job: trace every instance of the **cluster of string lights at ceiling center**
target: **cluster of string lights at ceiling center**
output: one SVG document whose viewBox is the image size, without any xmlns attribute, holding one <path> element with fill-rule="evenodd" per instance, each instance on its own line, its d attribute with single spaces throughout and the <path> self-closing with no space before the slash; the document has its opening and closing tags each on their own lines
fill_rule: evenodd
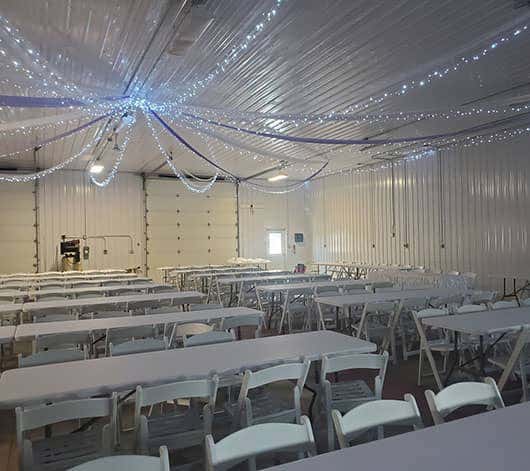
<svg viewBox="0 0 530 471">
<path fill-rule="evenodd" d="M 272 0 L 237 45 L 230 46 L 226 54 L 207 75 L 185 86 L 177 98 L 161 102 L 151 101 L 149 92 L 136 87 L 130 95 L 102 96 L 68 81 L 52 67 L 7 18 L 0 16 L 0 64 L 6 73 L 0 84 L 10 86 L 15 90 L 25 87 L 26 95 L 0 95 L 0 109 L 31 108 L 66 108 L 76 111 L 47 118 L 43 121 L 35 120 L 0 128 L 0 138 L 27 136 L 29 145 L 5 151 L 0 157 L 16 158 L 31 151 L 35 152 L 55 142 L 80 135 L 84 136 L 81 149 L 58 164 L 43 170 L 26 174 L 0 174 L 0 181 L 15 183 L 31 181 L 48 175 L 97 150 L 109 129 L 116 143 L 114 161 L 102 180 L 93 172 L 89 173 L 90 182 L 100 187 L 108 185 L 116 176 L 132 139 L 134 128 L 145 121 L 157 149 L 169 168 L 188 190 L 197 193 L 206 193 L 221 179 L 248 186 L 256 190 L 272 193 L 284 193 L 296 190 L 319 175 L 323 176 L 332 156 L 354 146 L 382 146 L 384 150 L 375 155 L 390 153 L 395 146 L 411 146 L 404 153 L 411 158 L 431 156 L 434 149 L 458 145 L 478 145 L 501 141 L 530 132 L 530 127 L 526 126 L 498 131 L 489 123 L 455 131 L 384 138 L 347 138 L 325 137 L 326 130 L 331 126 L 344 124 L 354 126 L 386 122 L 407 123 L 429 120 L 450 120 L 489 116 L 509 120 L 519 118 L 530 112 L 530 104 L 524 102 L 507 106 L 475 106 L 413 111 L 378 112 L 371 110 L 390 98 L 402 97 L 414 90 L 421 90 L 495 53 L 506 45 L 528 34 L 528 25 L 521 25 L 490 40 L 485 47 L 456 59 L 451 64 L 441 65 L 423 76 L 407 80 L 361 102 L 347 105 L 344 109 L 322 113 L 262 113 L 187 104 L 216 79 L 229 71 L 231 64 L 249 52 L 253 43 L 266 34 L 268 26 L 281 16 L 283 6 L 289 0 Z M 251 159 L 269 167 L 253 176 L 244 177 L 225 167 L 214 150 L 220 146 L 246 160 Z M 188 170 L 163 146 L 161 135 L 177 145 L 180 152 L 200 160 L 212 176 L 203 178 Z M 184 128 L 207 147 L 207 151 L 202 151 L 179 132 Z M 275 151 L 266 150 L 248 142 L 274 143 Z M 36 133 L 45 134 L 53 131 L 53 137 L 32 142 Z M 93 169 L 103 171 L 102 158 L 90 163 Z M 293 179 L 292 183 L 277 185 L 288 178 Z M 329 150 L 312 152 L 313 146 Z M 282 154 L 278 152 L 278 143 L 283 143 Z M 58 127 L 67 128 L 64 132 L 56 133 Z M 304 134 L 295 133 L 298 128 L 304 128 Z M 261 183 L 264 176 L 272 185 Z M 10 76 L 17 75 L 22 85 Z M 315 135 L 310 135 L 316 127 L 320 128 Z M 302 159 L 298 156 L 302 151 L 307 153 Z M 18 52 L 24 57 L 13 59 Z M 137 119 L 140 114 L 145 118 L 141 122 Z"/>
</svg>

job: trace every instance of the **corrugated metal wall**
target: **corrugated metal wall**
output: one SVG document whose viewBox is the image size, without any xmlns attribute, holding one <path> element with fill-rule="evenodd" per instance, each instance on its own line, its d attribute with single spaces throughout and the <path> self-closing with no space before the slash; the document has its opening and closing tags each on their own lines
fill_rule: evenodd
<svg viewBox="0 0 530 471">
<path fill-rule="evenodd" d="M 443 151 L 421 160 L 395 162 L 393 174 L 391 168 L 327 177 L 312 183 L 308 190 L 313 246 L 313 260 L 318 261 L 354 260 L 376 264 L 408 264 L 428 267 L 434 270 L 472 271 L 479 274 L 479 283 L 483 286 L 500 287 L 500 281 L 491 279 L 490 275 L 515 273 L 530 276 L 530 258 L 528 252 L 528 235 L 530 227 L 530 171 L 529 138 L 520 138 L 510 142 Z"/>
<path fill-rule="evenodd" d="M 90 239 L 85 242 L 90 248 L 90 256 L 88 261 L 83 261 L 83 269 L 102 268 L 122 268 L 143 266 L 145 250 L 144 243 L 144 203 L 141 177 L 130 174 L 120 174 L 111 184 L 104 188 L 97 187 L 89 182 L 85 173 L 72 171 L 59 172 L 42 179 L 39 185 L 39 218 L 40 222 L 39 233 L 40 271 L 55 270 L 60 262 L 59 246 L 61 235 L 80 237 L 84 235 L 98 236 L 107 235 L 131 235 L 133 239 L 133 247 L 134 253 L 130 254 L 130 247 L 127 239 L 108 239 L 108 253 L 104 254 L 103 241 L 98 239 Z"/>
<path fill-rule="evenodd" d="M 35 213 L 34 183 L 17 184 L 1 183 L 0 188 L 0 273 L 27 272 L 36 272 Z"/>
<path fill-rule="evenodd" d="M 241 256 L 250 258 L 259 257 L 274 259 L 272 265 L 279 268 L 291 269 L 298 263 L 308 263 L 311 259 L 311 244 L 308 224 L 305 192 L 301 190 L 290 193 L 275 195 L 252 190 L 244 186 L 240 186 L 239 195 Z M 267 230 L 284 230 L 286 237 L 286 257 L 270 257 L 267 253 L 267 247 L 266 238 Z M 293 235 L 298 232 L 304 234 L 304 244 L 295 244 Z"/>
</svg>

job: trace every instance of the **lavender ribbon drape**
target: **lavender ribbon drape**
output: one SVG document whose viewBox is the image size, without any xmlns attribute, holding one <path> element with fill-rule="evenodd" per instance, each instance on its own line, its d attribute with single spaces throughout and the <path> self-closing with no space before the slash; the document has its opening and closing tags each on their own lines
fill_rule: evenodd
<svg viewBox="0 0 530 471">
<path fill-rule="evenodd" d="M 161 118 L 155 111 L 150 108 L 149 111 L 170 134 L 174 137 L 188 149 L 199 157 L 207 162 L 214 167 L 228 175 L 239 181 L 238 177 L 222 167 L 217 164 L 196 149 L 174 130 L 170 127 L 168 123 Z"/>
<path fill-rule="evenodd" d="M 57 98 L 53 97 L 37 97 L 27 96 L 5 95 L 0 95 L 0 106 L 27 108 L 51 108 L 74 107 L 88 106 L 90 104 L 74 98 L 60 97 Z M 128 96 L 109 96 L 107 97 L 101 97 L 100 100 L 111 101 L 116 101 L 128 98 Z"/>
<path fill-rule="evenodd" d="M 182 113 L 182 115 L 213 125 L 227 129 L 260 137 L 264 137 L 292 142 L 303 143 L 329 145 L 371 145 L 394 144 L 422 141 L 428 141 L 443 138 L 454 137 L 467 134 L 471 131 L 467 129 L 453 132 L 414 137 L 391 138 L 385 139 L 335 139 L 308 137 L 292 136 L 267 132 L 250 130 L 245 128 L 237 127 L 191 114 L 187 113 Z M 472 129 L 474 130 L 481 127 L 479 127 Z"/>
</svg>

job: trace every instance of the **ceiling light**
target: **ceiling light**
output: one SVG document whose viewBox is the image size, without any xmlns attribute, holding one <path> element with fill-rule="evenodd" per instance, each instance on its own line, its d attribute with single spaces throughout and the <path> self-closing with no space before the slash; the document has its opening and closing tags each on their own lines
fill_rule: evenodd
<svg viewBox="0 0 530 471">
<path fill-rule="evenodd" d="M 100 164 L 93 164 L 90 168 L 90 173 L 94 174 L 98 174 L 102 172 L 104 170 L 104 166 Z"/>
<path fill-rule="evenodd" d="M 281 173 L 280 173 L 268 178 L 269 183 L 270 182 L 274 182 L 286 179 L 288 178 L 288 175 Z"/>
</svg>

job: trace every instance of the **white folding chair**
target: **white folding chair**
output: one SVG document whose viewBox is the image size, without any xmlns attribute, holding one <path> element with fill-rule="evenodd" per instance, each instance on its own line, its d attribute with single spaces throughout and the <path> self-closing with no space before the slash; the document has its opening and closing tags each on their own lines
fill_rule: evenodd
<svg viewBox="0 0 530 471">
<path fill-rule="evenodd" d="M 187 323 L 185 324 L 174 325 L 169 341 L 169 345 L 172 346 L 178 341 L 182 341 L 185 337 L 189 337 L 200 334 L 210 332 L 213 330 L 213 326 L 208 324 L 200 323 Z"/>
<path fill-rule="evenodd" d="M 446 371 L 449 354 L 454 348 L 448 333 L 439 329 L 428 329 L 423 325 L 422 320 L 434 317 L 446 316 L 450 314 L 447 309 L 441 309 L 430 308 L 417 311 L 413 311 L 412 314 L 420 341 L 417 384 L 420 386 L 422 381 L 423 371 L 424 356 L 426 356 L 431 368 L 432 373 L 439 389 L 443 387 L 438 368 L 432 353 L 436 352 L 441 354 L 443 358 L 443 363 L 442 372 Z"/>
<path fill-rule="evenodd" d="M 150 352 L 164 350 L 168 350 L 168 341 L 166 337 L 161 338 L 147 338 L 130 340 L 116 345 L 109 343 L 109 356 L 112 357 L 133 354 Z"/>
<path fill-rule="evenodd" d="M 286 363 L 255 371 L 245 370 L 237 404 L 227 404 L 227 411 L 232 416 L 234 425 L 247 426 L 260 423 L 275 422 L 299 422 L 301 415 L 301 396 L 310 366 L 309 360 L 299 363 Z M 265 387 L 283 381 L 295 381 L 291 398 L 276 394 Z"/>
<path fill-rule="evenodd" d="M 263 326 L 263 315 L 259 313 L 240 316 L 226 318 L 223 318 L 221 324 L 221 330 L 230 331 L 236 334 L 236 330 L 238 330 L 242 327 L 255 327 L 254 338 L 258 338 L 261 337 L 262 330 Z"/>
<path fill-rule="evenodd" d="M 159 450 L 160 458 L 138 455 L 123 455 L 100 458 L 74 467 L 69 471 L 105 471 L 109 470 L 118 471 L 170 471 L 170 466 L 168 452 L 166 447 L 162 446 Z"/>
<path fill-rule="evenodd" d="M 33 354 L 41 351 L 59 349 L 78 349 L 82 350 L 84 347 L 88 348 L 91 344 L 91 342 L 89 334 L 85 332 L 74 332 L 70 333 L 51 334 L 41 335 L 36 335 L 33 344 Z"/>
<path fill-rule="evenodd" d="M 235 341 L 235 336 L 233 332 L 219 331 L 212 331 L 198 334 L 189 337 L 183 336 L 183 347 L 189 347 L 222 343 L 230 342 Z"/>
<path fill-rule="evenodd" d="M 354 354 L 330 356 L 324 355 L 322 360 L 320 384 L 321 388 L 321 403 L 327 420 L 328 450 L 334 449 L 334 437 L 331 416 L 332 409 L 336 409 L 342 412 L 348 411 L 354 407 L 367 402 L 382 399 L 382 394 L 388 361 L 388 351 L 380 355 L 374 354 Z M 353 369 L 373 370 L 376 374 L 374 382 L 374 390 L 371 389 L 363 379 L 330 382 L 327 375 Z"/>
<path fill-rule="evenodd" d="M 487 306 L 484 304 L 466 304 L 459 307 L 455 309 L 455 314 L 463 314 L 476 312 L 480 312 L 488 310 Z"/>
<path fill-rule="evenodd" d="M 429 299 L 425 295 L 412 298 L 406 298 L 401 300 L 397 311 L 397 318 L 392 330 L 394 336 L 396 330 L 399 329 L 402 347 L 403 360 L 407 360 L 411 356 L 419 353 L 419 349 L 414 348 L 413 345 L 419 343 L 416 327 L 412 315 L 412 311 L 419 311 L 427 308 Z"/>
<path fill-rule="evenodd" d="M 163 444 L 172 450 L 186 448 L 197 445 L 203 445 L 205 436 L 212 432 L 212 423 L 219 381 L 219 377 L 215 376 L 210 379 L 206 379 L 191 381 L 184 381 L 150 387 L 137 386 L 135 401 L 135 425 L 136 449 L 138 453 L 147 454 L 153 449 Z M 154 405 L 160 405 L 161 412 L 156 416 L 152 413 Z M 178 400 L 189 400 L 189 406 L 178 406 Z M 172 411 L 164 412 L 168 407 L 168 402 L 172 403 Z M 142 413 L 142 408 L 149 408 L 149 414 Z M 202 400 L 207 401 L 202 407 Z"/>
<path fill-rule="evenodd" d="M 395 322 L 398 316 L 398 305 L 393 302 L 369 302 L 364 305 L 358 324 L 352 326 L 357 338 L 364 338 L 368 341 L 378 342 L 382 350 L 391 349 L 393 361 L 397 363 L 397 355 L 394 330 Z"/>
<path fill-rule="evenodd" d="M 18 354 L 18 367 L 20 368 L 36 366 L 55 363 L 61 363 L 84 360 L 88 359 L 88 349 L 85 345 L 82 350 L 78 349 L 64 349 L 44 351 L 39 352 L 23 357 L 21 353 Z"/>
<path fill-rule="evenodd" d="M 425 391 L 425 395 L 431 414 L 436 425 L 444 423 L 447 416 L 459 408 L 470 405 L 483 405 L 489 408 L 499 409 L 505 407 L 504 403 L 494 378 L 484 378 L 484 382 L 464 382 L 453 384 L 443 389 L 437 394 L 430 390 Z"/>
<path fill-rule="evenodd" d="M 157 330 L 155 325 L 148 325 L 146 326 L 123 327 L 107 329 L 105 335 L 105 348 L 104 352 L 107 356 L 109 348 L 109 344 L 112 342 L 115 348 L 121 343 L 127 342 L 131 340 L 136 340 L 150 338 L 157 338 Z"/>
<path fill-rule="evenodd" d="M 320 329 L 332 328 L 337 329 L 340 327 L 337 323 L 337 316 L 336 309 L 332 306 L 316 303 L 312 303 L 316 305 L 319 325 L 317 327 Z M 314 291 L 314 297 L 337 296 L 341 294 L 338 287 L 316 287 Z M 348 294 L 348 290 L 344 289 L 343 294 Z"/>
<path fill-rule="evenodd" d="M 316 455 L 315 443 L 310 421 L 306 416 L 301 416 L 300 424 L 271 423 L 255 425 L 238 431 L 215 443 L 212 435 L 208 435 L 205 440 L 206 456 L 206 471 L 219 471 L 229 469 L 248 459 L 248 470 L 252 471 L 256 470 L 256 456 L 283 451 L 297 452 L 297 459 Z"/>
<path fill-rule="evenodd" d="M 352 440 L 370 430 L 376 428 L 378 429 L 378 439 L 384 438 L 384 426 L 403 426 L 407 425 L 411 426 L 416 430 L 423 428 L 423 424 L 420 413 L 414 397 L 410 394 L 405 394 L 404 400 L 378 400 L 365 403 L 356 407 L 348 412 L 343 416 L 338 410 L 333 409 L 331 414 L 340 449 L 349 447 Z"/>
<path fill-rule="evenodd" d="M 21 470 L 26 471 L 60 469 L 67 469 L 85 461 L 111 454 L 116 442 L 117 406 L 117 395 L 113 394 L 111 398 L 103 398 L 74 400 L 30 407 L 19 407 L 15 408 L 17 441 L 20 456 Z M 87 430 L 48 437 L 38 440 L 29 439 L 27 432 L 74 420 L 108 417 L 108 423 L 102 427 L 92 426 Z"/>
<path fill-rule="evenodd" d="M 132 315 L 133 314 L 129 311 L 117 310 L 101 310 L 103 311 L 99 311 L 91 313 L 90 316 L 91 319 L 105 319 L 119 317 L 131 317 Z"/>
</svg>

